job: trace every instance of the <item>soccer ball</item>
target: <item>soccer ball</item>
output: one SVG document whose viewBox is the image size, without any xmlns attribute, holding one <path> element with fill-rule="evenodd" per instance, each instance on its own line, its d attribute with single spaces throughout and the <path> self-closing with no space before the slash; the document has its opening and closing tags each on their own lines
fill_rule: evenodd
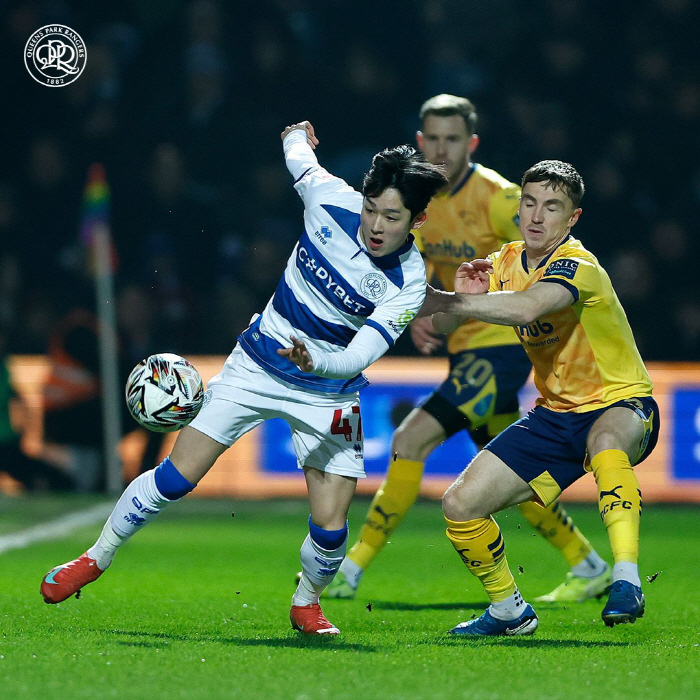
<svg viewBox="0 0 700 700">
<path fill-rule="evenodd" d="M 181 356 L 170 353 L 162 353 L 149 356 L 138 364 L 131 372 L 126 384 L 126 400 L 129 411 L 135 420 L 144 427 L 154 432 L 171 432 L 176 431 L 187 425 L 195 418 L 203 403 L 204 391 L 201 377 L 193 365 Z"/>
</svg>

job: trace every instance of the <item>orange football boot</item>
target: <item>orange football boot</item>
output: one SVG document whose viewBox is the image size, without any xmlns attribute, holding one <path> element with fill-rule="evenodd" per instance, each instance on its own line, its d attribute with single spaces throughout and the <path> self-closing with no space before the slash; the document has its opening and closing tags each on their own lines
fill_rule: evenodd
<svg viewBox="0 0 700 700">
<path fill-rule="evenodd" d="M 53 604 L 60 603 L 79 591 L 84 586 L 96 580 L 104 571 L 98 568 L 94 559 L 90 558 L 86 552 L 77 559 L 55 567 L 46 574 L 42 581 L 40 591 L 46 603 Z"/>
<path fill-rule="evenodd" d="M 335 635 L 340 634 L 340 630 L 327 620 L 323 613 L 319 604 L 309 604 L 302 606 L 296 606 L 294 604 L 291 608 L 290 617 L 293 629 L 297 630 L 305 634 L 324 634 Z"/>
</svg>

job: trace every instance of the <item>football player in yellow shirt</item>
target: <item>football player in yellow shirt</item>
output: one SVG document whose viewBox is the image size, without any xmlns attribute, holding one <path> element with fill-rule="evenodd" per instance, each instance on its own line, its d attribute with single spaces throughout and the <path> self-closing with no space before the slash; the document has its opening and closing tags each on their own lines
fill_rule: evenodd
<svg viewBox="0 0 700 700">
<path fill-rule="evenodd" d="M 492 514 L 513 505 L 534 500 L 546 506 L 587 471 L 593 472 L 597 486 L 599 511 L 608 534 L 614 559 L 612 589 L 601 616 L 607 626 L 634 621 L 644 614 L 645 602 L 637 566 L 642 498 L 633 468 L 655 448 L 659 424 L 658 408 L 652 396 L 652 386 L 625 315 L 605 270 L 570 232 L 581 216 L 580 201 L 584 191 L 583 179 L 571 165 L 558 161 L 542 161 L 528 170 L 523 177 L 519 225 L 524 241 L 508 243 L 487 259 L 462 264 L 455 278 L 456 294 L 432 290 L 420 314 L 432 313 L 435 329 L 449 332 L 467 318 L 514 327 L 533 365 L 540 397 L 535 408 L 488 443 L 444 494 L 443 501 L 447 535 L 467 567 L 480 580 L 491 602 L 485 613 L 450 630 L 453 634 L 478 635 L 532 634 L 538 626 L 537 614 L 521 597 L 507 563 L 503 538 Z"/>
<path fill-rule="evenodd" d="M 397 458 L 390 462 L 385 480 L 374 498 L 359 536 L 324 595 L 337 598 L 354 598 L 363 572 L 380 552 L 418 496 L 425 461 L 435 448 L 460 430 L 467 430 L 478 447 L 482 447 L 504 428 L 520 418 L 518 392 L 529 376 L 532 367 L 513 329 L 469 319 L 448 336 L 450 372 L 444 383 L 403 421 L 394 435 L 391 453 Z M 425 223 L 416 233 L 416 242 L 423 253 L 428 269 L 428 279 L 434 274 L 444 289 L 452 290 L 455 274 L 462 261 L 485 257 L 507 242 L 522 239 L 517 222 L 520 188 L 492 170 L 470 160 L 480 140 L 475 131 L 477 115 L 472 103 L 463 97 L 442 94 L 425 101 L 419 113 L 422 129 L 417 134 L 417 143 L 429 162 L 445 166 L 450 187 L 432 199 Z M 572 602 L 603 595 L 611 584 L 611 570 L 571 520 L 557 501 L 546 508 L 527 502 L 520 509 L 530 524 L 562 553 L 571 568 L 564 583 L 537 600 L 552 602 Z M 428 317 L 415 321 L 410 328 L 417 349 L 427 356 L 443 342 Z"/>
</svg>

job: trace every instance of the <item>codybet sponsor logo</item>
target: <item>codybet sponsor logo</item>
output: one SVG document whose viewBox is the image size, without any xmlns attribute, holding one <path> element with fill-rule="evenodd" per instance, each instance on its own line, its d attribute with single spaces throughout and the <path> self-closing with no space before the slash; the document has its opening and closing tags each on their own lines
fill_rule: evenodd
<svg viewBox="0 0 700 700">
<path fill-rule="evenodd" d="M 474 258 L 476 252 L 473 247 L 464 242 L 457 245 L 448 239 L 444 239 L 441 243 L 425 243 L 425 252 L 428 257 L 446 257 L 457 258 L 461 260 Z"/>
<path fill-rule="evenodd" d="M 367 308 L 366 305 L 357 300 L 351 296 L 350 292 L 340 285 L 334 280 L 333 276 L 321 263 L 314 259 L 307 249 L 303 246 L 299 246 L 297 263 L 300 268 L 305 270 L 318 280 L 324 288 L 339 298 L 348 310 L 358 313 L 362 310 Z"/>
</svg>

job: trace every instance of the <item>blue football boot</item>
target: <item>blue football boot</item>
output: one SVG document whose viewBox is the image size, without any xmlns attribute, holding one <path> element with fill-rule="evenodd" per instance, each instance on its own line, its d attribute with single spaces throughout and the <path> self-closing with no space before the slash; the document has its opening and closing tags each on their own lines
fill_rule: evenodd
<svg viewBox="0 0 700 700">
<path fill-rule="evenodd" d="M 490 613 L 488 608 L 481 616 L 473 620 L 461 623 L 449 631 L 449 634 L 464 635 L 499 636 L 529 635 L 534 633 L 538 626 L 538 618 L 533 608 L 527 603 L 523 612 L 517 619 L 506 621 L 495 618 Z"/>
<path fill-rule="evenodd" d="M 624 580 L 617 580 L 612 586 L 607 603 L 602 612 L 602 619 L 609 628 L 617 624 L 624 623 L 634 623 L 637 618 L 643 617 L 645 609 L 645 598 L 640 587 Z"/>
</svg>

